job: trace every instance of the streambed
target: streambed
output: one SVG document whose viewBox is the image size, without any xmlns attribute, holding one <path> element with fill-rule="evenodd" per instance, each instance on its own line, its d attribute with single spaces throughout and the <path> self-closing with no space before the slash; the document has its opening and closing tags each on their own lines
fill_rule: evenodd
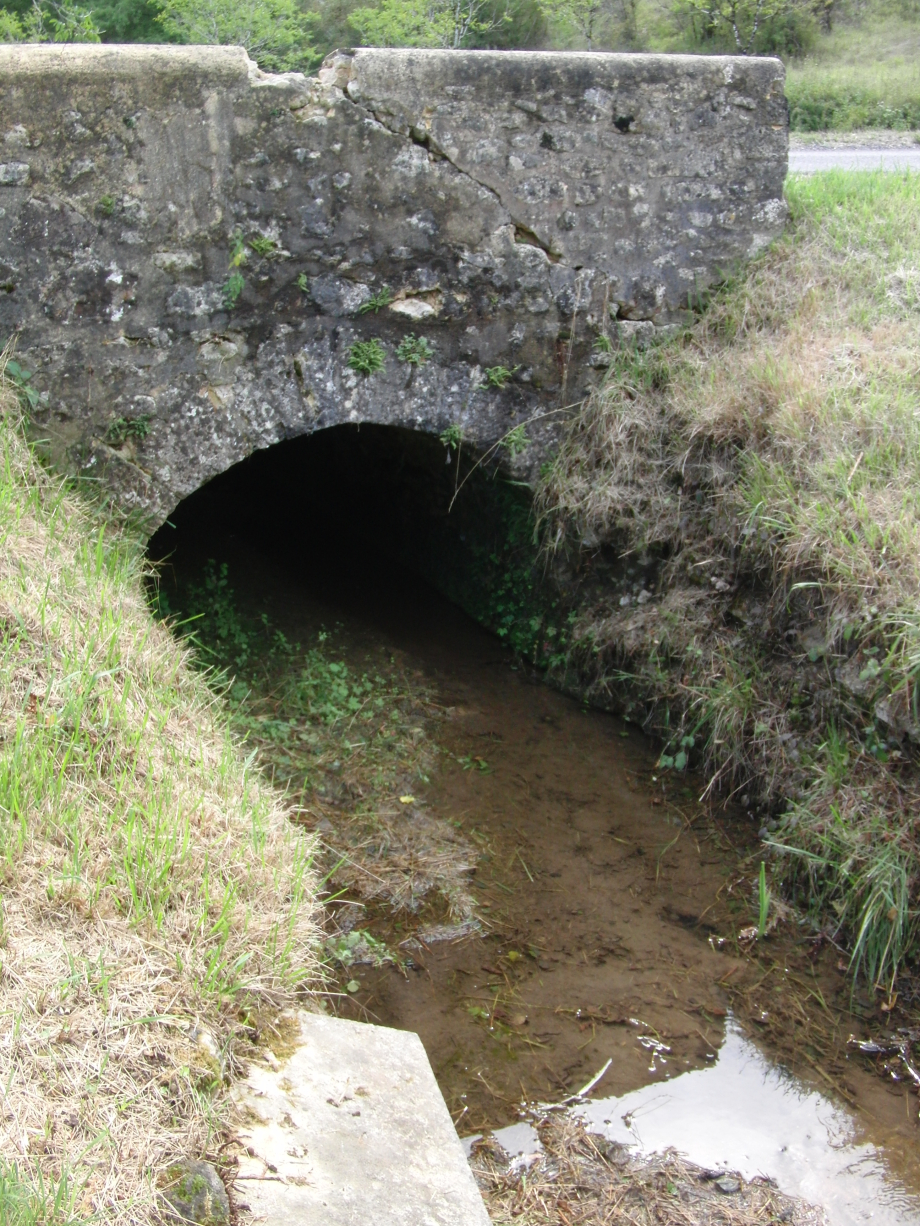
<svg viewBox="0 0 920 1226">
<path fill-rule="evenodd" d="M 239 606 L 267 620 L 290 643 L 310 643 L 330 634 L 335 655 L 356 674 L 382 659 L 419 681 L 432 751 L 415 762 L 410 796 L 393 796 L 393 823 L 429 823 L 433 815 L 474 853 L 466 879 L 469 910 L 461 923 L 435 891 L 409 907 L 396 908 L 385 895 L 371 900 L 332 877 L 331 947 L 360 931 L 394 955 L 390 961 L 341 965 L 326 1005 L 341 1015 L 419 1032 L 459 1132 L 465 1135 L 510 1125 L 530 1103 L 562 1100 L 605 1069 L 593 1096 L 618 1099 L 724 1062 L 739 1031 L 725 1031 L 733 1007 L 747 1036 L 805 1076 L 802 1095 L 819 1086 L 834 1094 L 858 1142 L 872 1146 L 873 1178 L 920 1191 L 916 1157 L 916 1099 L 904 1085 L 883 1083 L 846 1047 L 847 1038 L 876 1020 L 866 999 L 854 1014 L 839 951 L 790 923 L 781 924 L 758 951 L 736 941 L 738 932 L 755 921 L 756 830 L 742 814 L 708 813 L 696 803 L 697 780 L 658 772 L 654 750 L 635 728 L 551 690 L 515 662 L 501 644 L 421 581 L 371 547 L 356 547 L 344 558 L 340 541 L 276 546 L 205 521 L 181 523 L 164 576 L 164 586 L 201 576 L 210 557 L 224 563 Z M 348 790 L 335 792 L 335 761 L 325 802 L 299 805 L 304 824 L 324 831 L 351 822 Z M 888 1211 L 871 1181 L 866 1187 L 866 1213 L 849 1220 L 920 1221 L 912 1202 L 896 1189 Z M 712 1108 L 700 1094 L 700 1125 Z M 782 1131 L 782 1111 L 766 1128 Z"/>
</svg>

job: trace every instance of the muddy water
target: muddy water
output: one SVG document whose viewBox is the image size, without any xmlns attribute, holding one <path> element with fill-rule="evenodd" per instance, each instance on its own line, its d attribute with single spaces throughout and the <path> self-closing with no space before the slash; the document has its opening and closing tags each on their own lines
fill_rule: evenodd
<svg viewBox="0 0 920 1226">
<path fill-rule="evenodd" d="M 187 535 L 173 565 L 190 573 L 210 555 L 228 563 L 237 594 L 263 610 L 290 639 L 305 642 L 322 626 L 338 625 L 338 642 L 358 668 L 369 650 L 382 646 L 425 674 L 447 716 L 439 729 L 440 767 L 418 793 L 428 807 L 456 825 L 480 852 L 473 887 L 484 929 L 479 937 L 410 943 L 405 967 L 350 968 L 359 990 L 329 998 L 339 1014 L 418 1031 L 461 1135 L 508 1124 L 519 1117 L 522 1103 L 561 1100 L 605 1069 L 594 1095 L 618 1100 L 664 1081 L 683 1086 L 726 1059 L 727 990 L 742 961 L 721 948 L 719 932 L 754 920 L 749 887 L 732 897 L 739 857 L 752 848 L 753 831 L 737 821 L 707 816 L 696 806 L 690 780 L 667 792 L 648 742 L 620 720 L 584 709 L 516 668 L 499 642 L 416 579 L 367 551 L 342 565 L 338 551 L 315 550 L 295 566 L 241 536 L 219 538 L 211 524 L 206 541 Z M 865 1139 L 884 1175 L 886 1164 L 916 1188 L 916 1109 L 900 1086 L 891 1094 L 862 1068 L 848 1062 L 845 1092 L 858 1109 L 848 1125 Z M 404 936 L 399 915 L 364 909 L 360 925 L 395 947 Z M 791 941 L 775 955 L 814 977 L 818 996 L 829 993 L 827 968 L 808 964 Z M 897 1218 L 878 1209 L 874 1221 L 920 1221 L 901 1201 Z M 860 1020 L 844 1018 L 836 1030 L 844 1037 Z M 756 1095 L 738 1116 L 757 1117 Z M 782 1131 L 782 1112 L 767 1132 Z M 350 904 L 337 900 L 340 921 Z"/>
</svg>

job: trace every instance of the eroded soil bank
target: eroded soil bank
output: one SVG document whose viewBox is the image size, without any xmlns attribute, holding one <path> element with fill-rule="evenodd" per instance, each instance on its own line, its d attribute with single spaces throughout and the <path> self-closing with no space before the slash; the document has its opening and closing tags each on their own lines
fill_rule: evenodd
<svg viewBox="0 0 920 1226">
<path fill-rule="evenodd" d="M 619 719 L 591 711 L 537 682 L 499 643 L 436 593 L 370 545 L 283 531 L 275 544 L 198 513 L 178 523 L 163 588 L 199 581 L 211 558 L 224 563 L 238 606 L 254 619 L 264 614 L 290 645 L 320 641 L 355 676 L 386 666 L 403 676 L 415 695 L 406 717 L 430 749 L 406 760 L 408 773 L 385 775 L 392 817 L 376 833 L 360 819 L 363 785 L 345 755 L 359 743 L 360 707 L 340 739 L 345 750 L 316 777 L 299 777 L 290 741 L 262 757 L 292 791 L 297 819 L 321 831 L 330 846 L 330 964 L 335 978 L 327 1005 L 341 1014 L 418 1031 L 461 1134 L 512 1123 L 526 1102 L 563 1100 L 609 1064 L 595 1094 L 614 1097 L 714 1062 L 724 1041 L 727 1013 L 791 1069 L 855 1109 L 859 1125 L 907 1185 L 916 1187 L 916 1099 L 904 1082 L 882 1081 L 847 1046 L 848 1037 L 875 1031 L 880 1020 L 873 1000 L 851 995 L 840 950 L 773 907 L 779 924 L 762 943 L 738 937 L 756 921 L 757 841 L 751 821 L 738 814 L 705 812 L 696 802 L 697 780 L 662 776 L 651 744 Z M 436 877 L 429 843 L 436 822 L 453 837 L 440 848 L 445 862 L 469 864 L 462 892 L 426 888 Z M 415 885 L 397 906 L 391 893 L 367 888 L 386 863 L 389 847 Z M 413 864 L 412 842 L 397 846 L 399 825 L 425 827 L 427 861 Z M 362 832 L 340 856 L 342 831 L 357 824 Z M 349 935 L 361 937 L 349 955 Z"/>
</svg>

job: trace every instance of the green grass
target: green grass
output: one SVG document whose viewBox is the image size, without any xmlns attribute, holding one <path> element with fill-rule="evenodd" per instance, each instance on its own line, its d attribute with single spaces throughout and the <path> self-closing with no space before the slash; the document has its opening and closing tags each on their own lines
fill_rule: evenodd
<svg viewBox="0 0 920 1226">
<path fill-rule="evenodd" d="M 575 630 L 570 662 L 592 678 L 597 697 L 615 694 L 666 738 L 665 767 L 690 735 L 695 763 L 710 774 L 710 794 L 754 795 L 775 851 L 774 872 L 797 903 L 852 948 L 855 969 L 887 990 L 920 941 L 920 851 L 913 817 L 920 802 L 920 429 L 920 175 L 836 173 L 788 180 L 790 226 L 786 236 L 742 276 L 714 295 L 700 321 L 678 342 L 642 353 L 619 351 L 605 386 L 574 421 L 541 494 L 547 543 L 557 550 L 578 539 L 605 543 L 622 557 L 613 579 L 624 598 L 589 604 Z M 639 606 L 633 574 L 655 597 Z"/>
<path fill-rule="evenodd" d="M 0 1070 L 7 1110 L 0 1124 L 0 1153 L 24 1153 L 16 1172 L 6 1171 L 0 1197 L 10 1221 L 29 1220 L 29 1197 L 58 1196 L 62 1169 L 81 1190 L 79 1215 L 126 1223 L 150 1215 L 157 1169 L 174 1157 L 203 1151 L 227 1114 L 223 1075 L 232 1053 L 250 1046 L 249 1014 L 295 1000 L 316 969 L 312 843 L 286 821 L 280 797 L 251 772 L 205 679 L 189 667 L 187 654 L 149 614 L 142 591 L 143 557 L 139 540 L 105 522 L 38 466 L 20 435 L 15 394 L 5 392 L 0 425 L 0 867 L 3 883 L 1 946 L 5 977 L 0 1033 Z"/>
<path fill-rule="evenodd" d="M 857 24 L 843 25 L 829 35 L 822 36 L 811 55 L 788 63 L 786 90 L 790 108 L 790 124 L 793 131 L 853 130 L 863 128 L 920 129 L 920 22 L 869 16 Z"/>
</svg>

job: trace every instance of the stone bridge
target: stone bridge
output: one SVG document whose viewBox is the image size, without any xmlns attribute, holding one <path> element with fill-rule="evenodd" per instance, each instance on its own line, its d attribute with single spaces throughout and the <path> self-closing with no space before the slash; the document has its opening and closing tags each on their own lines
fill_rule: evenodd
<svg viewBox="0 0 920 1226">
<path fill-rule="evenodd" d="M 461 436 L 483 450 L 514 432 L 506 460 L 523 481 L 532 477 L 567 412 L 600 377 L 614 347 L 680 327 L 697 295 L 773 240 L 783 226 L 788 133 L 782 64 L 771 58 L 362 50 L 331 55 L 316 77 L 263 75 L 239 47 L 0 46 L 0 340 L 13 335 L 39 394 L 32 421 L 59 465 L 104 481 L 123 504 L 160 523 L 183 497 L 254 450 L 334 424 L 375 422 Z"/>
</svg>

